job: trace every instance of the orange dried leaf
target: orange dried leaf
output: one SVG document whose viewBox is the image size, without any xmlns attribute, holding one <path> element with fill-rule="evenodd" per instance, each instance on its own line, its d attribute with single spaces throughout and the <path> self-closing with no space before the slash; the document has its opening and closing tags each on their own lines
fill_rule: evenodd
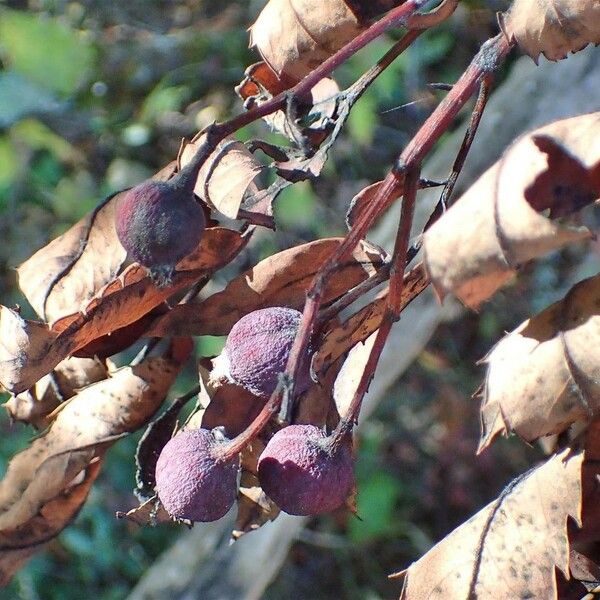
<svg viewBox="0 0 600 600">
<path fill-rule="evenodd" d="M 298 81 L 361 32 L 362 28 L 356 16 L 343 0 L 270 0 L 260 14 L 250 30 L 251 45 L 256 47 L 264 60 L 278 76 Z"/>
<path fill-rule="evenodd" d="M 313 359 L 312 367 L 320 379 L 322 373 L 328 369 L 330 365 L 336 361 L 358 343 L 363 342 L 380 327 L 386 309 L 387 291 L 372 302 L 366 306 L 343 323 L 335 326 L 326 332 L 320 345 Z M 430 285 L 422 265 L 416 265 L 405 277 L 401 306 L 402 310 Z"/>
<path fill-rule="evenodd" d="M 565 226 L 555 223 L 541 213 L 548 211 L 550 217 L 567 215 L 600 197 L 600 112 L 555 122 L 519 139 L 424 235 L 424 262 L 433 285 L 441 298 L 451 291 L 470 307 L 476 307 L 512 277 L 520 264 L 570 243 L 590 238 L 592 234 L 586 228 Z"/>
<path fill-rule="evenodd" d="M 600 5 L 597 0 L 515 0 L 509 11 L 500 17 L 500 24 L 505 34 L 510 40 L 515 39 L 523 50 L 536 61 L 541 53 L 549 60 L 565 59 L 569 52 L 576 52 L 588 45 L 600 43 Z"/>
<path fill-rule="evenodd" d="M 31 387 L 39 378 L 48 373 L 63 359 L 101 337 L 138 320 L 176 292 L 192 284 L 201 277 L 210 273 L 228 263 L 246 243 L 247 239 L 235 231 L 222 228 L 208 228 L 205 233 L 196 251 L 181 261 L 178 265 L 171 286 L 159 288 L 152 282 L 145 269 L 136 263 L 128 267 L 119 277 L 108 284 L 78 313 L 63 317 L 55 323 L 51 331 L 42 324 L 24 321 L 13 311 L 4 308 L 0 314 L 0 331 L 3 335 L 0 347 L 0 383 L 13 393 L 19 393 Z"/>
<path fill-rule="evenodd" d="M 597 416 L 600 406 L 600 275 L 578 283 L 564 299 L 528 320 L 501 340 L 485 359 L 488 366 L 482 411 L 482 437 L 480 450 L 488 446 L 499 433 L 506 434 L 513 431 L 527 441 L 533 441 L 542 436 L 561 432 L 577 421 L 586 421 Z"/>
<path fill-rule="evenodd" d="M 581 524 L 582 467 L 584 452 L 575 453 L 569 448 L 515 482 L 504 491 L 501 496 L 446 537 L 407 570 L 401 600 L 432 598 L 476 598 L 484 600 L 502 597 L 521 598 L 557 598 L 555 575 L 556 567 L 569 578 L 569 543 L 567 535 L 567 521 L 572 519 Z"/>
<path fill-rule="evenodd" d="M 180 305 L 158 320 L 146 334 L 152 336 L 177 335 L 178 330 L 193 335 L 226 335 L 236 322 L 251 311 L 270 306 L 284 306 L 301 309 L 304 304 L 306 292 L 320 267 L 341 243 L 341 238 L 329 238 L 311 242 L 283 251 L 264 260 L 251 269 L 233 279 L 223 291 L 215 294 L 199 304 Z M 338 266 L 328 283 L 324 296 L 325 302 L 335 299 L 374 273 L 382 264 L 385 256 L 382 250 L 363 241 L 350 258 Z"/>
</svg>

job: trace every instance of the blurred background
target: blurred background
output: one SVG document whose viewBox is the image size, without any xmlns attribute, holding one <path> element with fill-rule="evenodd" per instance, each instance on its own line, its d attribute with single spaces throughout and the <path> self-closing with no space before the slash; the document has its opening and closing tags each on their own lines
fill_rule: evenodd
<svg viewBox="0 0 600 600">
<path fill-rule="evenodd" d="M 16 287 L 15 266 L 82 217 L 108 194 L 139 182 L 175 158 L 181 141 L 216 119 L 221 121 L 243 109 L 233 90 L 247 66 L 259 59 L 248 46 L 248 30 L 265 0 L 117 0 L 17 0 L 0 2 L 0 300 L 5 305 L 21 304 L 25 315 L 33 314 Z M 576 264 L 585 264 L 586 248 L 574 248 L 526 267 L 518 281 L 488 302 L 479 314 L 458 311 L 453 320 L 442 323 L 410 369 L 391 386 L 358 436 L 358 519 L 343 511 L 312 520 L 295 537 L 286 558 L 262 596 L 267 599 L 385 599 L 398 597 L 400 584 L 386 576 L 409 565 L 435 542 L 493 498 L 517 474 L 527 469 L 542 453 L 514 440 L 502 440 L 480 457 L 474 455 L 479 434 L 478 401 L 472 397 L 482 382 L 484 368 L 476 364 L 505 332 L 561 296 Z M 464 0 L 449 23 L 426 34 L 384 73 L 355 108 L 320 180 L 289 187 L 276 203 L 277 233 L 263 233 L 234 268 L 240 270 L 273 253 L 306 240 L 345 233 L 344 216 L 350 198 L 363 186 L 382 177 L 395 157 L 442 96 L 427 86 L 428 82 L 454 82 L 481 44 L 497 31 L 495 12 L 507 6 L 503 1 Z M 134 453 L 139 433 L 115 445 L 86 505 L 73 524 L 36 557 L 0 593 L 0 598 L 30 600 L 123 599 L 181 534 L 181 528 L 167 525 L 143 529 L 115 518 L 115 511 L 134 507 Z M 342 87 L 354 81 L 386 51 L 397 32 L 360 52 L 336 73 Z M 35 432 L 0 416 L 0 473 L 4 472 L 11 456 L 26 445 Z M 257 137 L 276 142 L 282 141 L 260 123 L 239 132 L 241 141 Z M 219 351 L 221 339 L 200 339 L 198 353 L 209 356 Z M 191 388 L 194 374 L 191 370 L 178 383 L 173 395 Z M 500 75 L 500 82 L 511 73 L 513 57 Z M 233 274 L 230 268 L 217 276 L 222 283 Z M 578 278 L 589 274 L 583 265 Z"/>
</svg>

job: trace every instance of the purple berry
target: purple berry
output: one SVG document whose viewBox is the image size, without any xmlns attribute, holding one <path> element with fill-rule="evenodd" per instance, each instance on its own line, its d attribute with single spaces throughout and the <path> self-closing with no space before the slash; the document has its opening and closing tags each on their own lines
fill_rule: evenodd
<svg viewBox="0 0 600 600">
<path fill-rule="evenodd" d="M 200 163 L 194 160 L 168 181 L 148 180 L 125 192 L 117 203 L 115 217 L 116 230 L 119 240 L 132 258 L 147 268 L 155 281 L 160 285 L 169 285 L 176 264 L 195 249 L 200 241 L 206 225 L 206 219 L 202 208 L 195 198 L 193 190 Z"/>
<path fill-rule="evenodd" d="M 268 399 L 277 387 L 279 374 L 283 373 L 302 317 L 301 313 L 294 309 L 283 307 L 271 307 L 254 311 L 244 316 L 231 329 L 222 353 L 214 362 L 215 368 L 211 376 L 213 380 L 224 378 L 243 387 L 254 395 Z M 304 365 L 296 383 L 296 392 L 300 393 L 306 390 L 311 382 L 308 364 Z"/>
<path fill-rule="evenodd" d="M 258 474 L 262 489 L 282 510 L 289 514 L 304 516 L 330 512 L 343 504 L 351 492 L 354 486 L 353 460 L 351 434 L 335 432 L 328 437 L 322 429 L 311 425 L 291 425 L 280 430 L 271 438 L 259 459 Z"/>
<path fill-rule="evenodd" d="M 236 453 L 231 459 L 224 451 L 226 443 L 215 436 L 215 432 L 204 429 L 181 431 L 165 445 L 158 459 L 156 467 L 156 491 L 161 502 L 169 514 L 174 518 L 205 522 L 217 520 L 226 514 L 235 501 L 237 494 L 237 477 L 239 466 L 239 457 Z"/>
</svg>

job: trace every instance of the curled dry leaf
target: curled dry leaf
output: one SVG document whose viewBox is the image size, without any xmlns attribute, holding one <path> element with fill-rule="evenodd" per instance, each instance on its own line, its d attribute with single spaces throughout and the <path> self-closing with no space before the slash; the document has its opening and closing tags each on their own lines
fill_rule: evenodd
<svg viewBox="0 0 600 600">
<path fill-rule="evenodd" d="M 362 31 L 362 27 L 357 17 L 344 0 L 276 0 L 270 0 L 260 14 L 250 30 L 250 45 L 256 47 L 264 60 L 279 77 L 299 81 L 311 71 Z"/>
<path fill-rule="evenodd" d="M 482 411 L 482 437 L 480 450 L 488 446 L 499 433 L 514 432 L 527 441 L 532 441 L 542 436 L 563 431 L 577 421 L 587 421 L 597 416 L 600 406 L 600 276 L 595 276 L 576 285 L 564 299 L 528 320 L 501 340 L 485 359 L 488 366 Z"/>
<path fill-rule="evenodd" d="M 341 324 L 336 324 L 325 334 L 317 352 L 313 358 L 312 367 L 319 379 L 329 366 L 360 342 L 364 342 L 368 337 L 380 327 L 386 309 L 387 291 Z M 405 275 L 401 306 L 402 310 L 420 294 L 425 290 L 429 283 L 422 265 L 418 265 Z"/>
<path fill-rule="evenodd" d="M 333 395 L 337 411 L 340 417 L 346 416 L 349 406 L 358 388 L 366 366 L 377 335 L 377 329 L 364 342 L 360 342 L 351 349 L 340 370 L 333 387 Z"/>
<path fill-rule="evenodd" d="M 500 24 L 506 36 L 510 39 L 515 39 L 523 50 L 536 61 L 541 53 L 550 60 L 559 60 L 565 58 L 569 52 L 576 52 L 588 45 L 600 43 L 600 5 L 597 0 L 538 0 L 534 2 L 530 0 L 514 0 L 510 10 L 500 18 Z"/>
<path fill-rule="evenodd" d="M 38 251 L 18 268 L 19 286 L 31 305 L 42 319 L 51 322 L 62 316 L 76 311 L 94 296 L 98 290 L 116 276 L 125 262 L 127 253 L 118 240 L 114 222 L 115 206 L 120 194 L 109 198 L 65 233 Z"/>
<path fill-rule="evenodd" d="M 105 362 L 97 359 L 72 357 L 64 360 L 50 373 L 41 378 L 32 389 L 10 398 L 4 405 L 11 419 L 30 424 L 39 429 L 44 429 L 48 424 L 46 417 L 62 403 L 75 395 L 78 390 L 108 377 L 108 368 Z"/>
<path fill-rule="evenodd" d="M 67 402 L 62 404 L 49 428 L 28 447 L 11 460 L 4 478 L 0 483 L 0 548 L 40 548 L 40 532 L 51 531 L 54 536 L 58 533 L 57 524 L 65 526 L 74 514 L 67 511 L 72 504 L 65 502 L 73 490 L 73 485 L 88 478 L 90 465 L 102 457 L 107 447 L 121 437 L 140 428 L 158 409 L 180 369 L 192 350 L 191 339 L 174 340 L 167 356 L 147 359 L 135 367 L 125 367 L 114 372 L 109 378 L 83 389 Z M 48 507 L 53 501 L 66 512 L 49 511 Z M 46 522 L 44 515 L 52 519 Z"/>
<path fill-rule="evenodd" d="M 43 319 L 51 323 L 63 316 L 74 313 L 94 297 L 101 288 L 115 278 L 126 262 L 127 254 L 120 242 L 116 233 L 115 222 L 115 208 L 120 196 L 125 192 L 118 192 L 108 198 L 61 236 L 55 239 L 38 251 L 18 268 L 19 285 L 25 296 L 38 315 Z M 156 180 L 167 180 L 174 174 L 176 165 L 174 161 L 152 176 Z"/>
<path fill-rule="evenodd" d="M 0 313 L 0 331 L 2 335 L 0 345 L 0 383 L 11 392 L 19 393 L 29 388 L 41 377 L 49 372 L 63 359 L 103 336 L 137 321 L 176 292 L 192 284 L 201 277 L 210 274 L 230 261 L 247 242 L 247 238 L 235 231 L 222 228 L 208 228 L 197 250 L 179 263 L 171 285 L 160 289 L 152 282 L 145 269 L 136 263 L 129 266 L 119 277 L 108 284 L 78 313 L 60 318 L 50 330 L 44 324 L 23 320 L 17 313 L 3 307 Z"/>
<path fill-rule="evenodd" d="M 568 449 L 522 477 L 506 488 L 498 498 L 446 537 L 407 570 L 401 600 L 444 598 L 476 598 L 483 600 L 505 597 L 516 598 L 557 598 L 555 574 L 557 568 L 569 578 L 569 541 L 567 535 L 567 522 L 571 519 L 581 524 L 582 468 L 585 453 Z"/>
<path fill-rule="evenodd" d="M 21 568 L 26 560 L 41 550 L 67 526 L 72 522 L 79 512 L 87 497 L 92 485 L 99 474 L 102 461 L 96 458 L 83 472 L 82 481 L 73 481 L 56 497 L 43 504 L 37 515 L 16 529 L 0 533 L 0 586 L 7 585 L 15 572 Z"/>
<path fill-rule="evenodd" d="M 433 285 L 441 298 L 451 291 L 470 307 L 476 307 L 512 277 L 518 267 L 525 262 L 570 243 L 590 238 L 592 234 L 586 228 L 565 226 L 554 223 L 542 213 L 547 210 L 550 217 L 570 214 L 600 197 L 600 112 L 555 122 L 521 138 L 507 150 L 501 159 L 492 167 L 424 234 L 424 262 Z"/>
<path fill-rule="evenodd" d="M 48 373 L 59 363 L 61 359 L 55 360 L 54 365 L 50 355 L 50 351 L 54 342 L 59 335 L 55 332 L 50 331 L 45 323 L 23 319 L 17 311 L 0 305 L 0 385 L 11 392 L 16 393 L 26 390 L 44 375 Z M 26 385 L 21 385 L 24 379 Z"/>
<path fill-rule="evenodd" d="M 219 143 L 217 147 L 200 170 L 194 192 L 210 206 L 222 214 L 232 219 L 236 219 L 245 194 L 255 177 L 262 171 L 263 167 L 242 142 L 228 138 Z M 182 165 L 187 164 L 193 157 L 204 140 L 202 135 L 197 141 L 185 145 L 182 151 L 180 159 Z"/>
<path fill-rule="evenodd" d="M 324 78 L 315 85 L 308 98 L 296 102 L 293 106 L 295 111 L 300 114 L 293 114 L 293 122 L 290 121 L 285 111 L 281 110 L 262 118 L 275 131 L 280 133 L 292 141 L 297 142 L 302 138 L 307 139 L 313 147 L 317 147 L 325 138 L 331 127 L 331 123 L 337 110 L 337 95 L 340 90 L 336 82 L 330 78 Z M 294 81 L 284 78 L 280 79 L 265 62 L 260 62 L 252 65 L 246 70 L 244 80 L 236 87 L 236 91 L 243 101 L 245 108 L 249 109 L 265 103 L 284 90 L 293 86 Z"/>
<path fill-rule="evenodd" d="M 149 525 L 154 526 L 161 523 L 165 523 L 173 521 L 156 496 L 151 497 L 140 505 L 126 512 L 116 511 L 116 517 L 120 519 L 126 519 L 141 526 Z"/>
<path fill-rule="evenodd" d="M 234 324 L 242 317 L 252 311 L 271 306 L 285 306 L 301 310 L 304 304 L 306 291 L 323 263 L 341 243 L 341 238 L 326 238 L 285 250 L 262 261 L 252 268 L 232 280 L 224 290 L 197 304 L 179 305 L 157 321 L 146 334 L 152 336 L 177 335 L 178 330 L 190 335 L 226 335 Z M 351 258 L 340 264 L 328 283 L 324 296 L 325 303 L 335 299 L 374 273 L 384 262 L 386 253 L 368 242 L 361 242 Z"/>
</svg>

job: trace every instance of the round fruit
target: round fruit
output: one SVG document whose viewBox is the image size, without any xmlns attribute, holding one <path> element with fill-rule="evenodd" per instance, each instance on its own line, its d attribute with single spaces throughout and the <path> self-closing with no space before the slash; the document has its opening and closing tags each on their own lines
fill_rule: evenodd
<svg viewBox="0 0 600 600">
<path fill-rule="evenodd" d="M 235 501 L 237 493 L 237 477 L 239 466 L 239 456 L 229 457 L 224 453 L 225 443 L 215 437 L 214 432 L 204 429 L 181 431 L 165 445 L 158 459 L 156 467 L 156 491 L 161 502 L 169 514 L 174 518 L 205 522 L 217 520 L 226 514 Z"/>
<path fill-rule="evenodd" d="M 300 324 L 302 314 L 294 309 L 283 307 L 271 307 L 254 311 L 240 319 L 231 330 L 222 353 L 214 362 L 214 370 L 210 377 L 214 380 L 224 378 L 243 387 L 255 395 L 265 398 L 269 398 L 278 385 L 278 376 L 285 371 L 289 355 Z M 295 390 L 300 393 L 306 390 L 310 383 L 309 367 L 305 366 L 298 377 Z"/>
<path fill-rule="evenodd" d="M 194 195 L 194 188 L 201 162 L 199 155 L 168 181 L 158 181 L 150 179 L 124 192 L 117 202 L 115 216 L 115 222 L 118 238 L 131 257 L 148 269 L 153 279 L 160 285 L 168 285 L 174 272 L 176 264 L 196 248 L 203 234 L 206 224 L 204 212 Z"/>
<path fill-rule="evenodd" d="M 280 430 L 271 438 L 259 459 L 258 474 L 262 489 L 287 514 L 307 516 L 330 512 L 343 504 L 354 487 L 354 479 L 351 434 L 334 434 L 327 436 L 323 430 L 312 425 L 291 425 Z"/>
</svg>

